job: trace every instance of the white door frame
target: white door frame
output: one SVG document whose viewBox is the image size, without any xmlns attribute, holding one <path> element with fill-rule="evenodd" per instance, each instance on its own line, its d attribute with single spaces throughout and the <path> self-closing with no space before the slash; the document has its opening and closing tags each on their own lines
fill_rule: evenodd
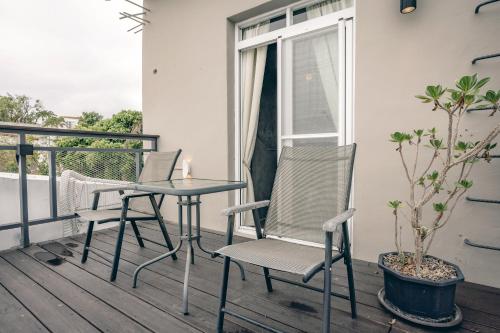
<svg viewBox="0 0 500 333">
<path fill-rule="evenodd" d="M 235 88 L 234 92 L 235 100 L 235 132 L 235 179 L 241 179 L 242 166 L 241 161 L 241 52 L 245 50 L 268 44 L 277 43 L 277 69 L 278 73 L 277 92 L 277 127 L 278 151 L 281 146 L 281 131 L 282 83 L 280 78 L 282 71 L 281 55 L 282 40 L 288 38 L 328 28 L 338 24 L 339 30 L 339 43 L 344 43 L 345 47 L 339 56 L 339 65 L 345 62 L 345 66 L 339 66 L 339 76 L 344 78 L 345 85 L 339 85 L 340 102 L 341 110 L 346 109 L 345 113 L 341 112 L 342 118 L 338 118 L 341 122 L 345 122 L 345 126 L 339 126 L 345 129 L 345 133 L 338 138 L 342 144 L 349 144 L 354 142 L 354 131 L 353 127 L 354 115 L 353 101 L 354 75 L 354 44 L 353 21 L 355 14 L 355 8 L 353 7 L 292 25 L 292 12 L 299 5 L 285 7 L 264 15 L 236 24 L 235 29 L 235 78 Z M 281 11 L 286 13 L 286 27 L 247 39 L 241 40 L 241 28 L 249 25 L 253 22 L 260 21 Z M 236 217 L 237 232 L 255 237 L 255 228 L 241 225 L 240 213 Z M 235 205 L 241 204 L 242 191 L 235 191 Z M 307 139 L 315 135 L 308 134 L 304 135 L 294 135 L 293 139 L 302 136 Z M 338 134 L 321 134 L 317 137 L 327 137 L 338 136 Z M 303 5 L 310 1 L 302 1 L 298 4 Z M 350 231 L 352 235 L 352 222 Z M 346 31 L 341 34 L 341 29 Z"/>
</svg>

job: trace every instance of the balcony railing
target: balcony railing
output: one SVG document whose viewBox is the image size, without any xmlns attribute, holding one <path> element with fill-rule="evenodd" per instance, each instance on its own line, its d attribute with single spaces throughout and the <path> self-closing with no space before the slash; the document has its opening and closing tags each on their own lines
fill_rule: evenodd
<svg viewBox="0 0 500 333">
<path fill-rule="evenodd" d="M 2 207 L 2 209 L 19 209 L 19 221 L 1 221 L 0 231 L 20 228 L 21 234 L 21 246 L 26 247 L 30 245 L 30 227 L 43 224 L 75 218 L 75 214 L 58 212 L 58 178 L 64 170 L 72 170 L 85 176 L 120 181 L 134 181 L 140 173 L 143 162 L 143 154 L 152 151 L 156 151 L 159 136 L 155 135 L 114 133 L 36 127 L 5 124 L 0 124 L 0 153 L 3 154 L 0 163 L 0 171 L 18 177 L 19 196 L 18 207 Z M 34 174 L 43 175 L 44 179 L 48 178 L 48 188 L 49 216 L 33 218 L 29 217 L 29 206 L 36 204 L 28 201 L 37 199 L 29 195 L 28 174 Z M 100 144 L 89 146 L 84 143 L 88 139 L 100 139 Z M 13 196 L 13 193 L 6 193 L 7 196 Z M 60 140 L 66 140 L 63 146 Z"/>
</svg>

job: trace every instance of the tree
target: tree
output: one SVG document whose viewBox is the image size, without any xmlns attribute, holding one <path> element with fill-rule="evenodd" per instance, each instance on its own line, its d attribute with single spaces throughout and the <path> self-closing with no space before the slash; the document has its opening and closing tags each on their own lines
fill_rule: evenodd
<svg viewBox="0 0 500 333">
<path fill-rule="evenodd" d="M 448 223 L 457 204 L 473 183 L 469 177 L 473 166 L 482 159 L 489 162 L 491 150 L 497 145 L 491 142 L 500 134 L 500 123 L 496 123 L 493 129 L 482 139 L 474 138 L 468 130 L 461 128 L 461 120 L 470 107 L 489 108 L 493 109 L 491 117 L 500 109 L 500 91 L 488 90 L 484 96 L 480 94 L 480 89 L 488 83 L 489 78 L 478 80 L 477 75 L 463 77 L 457 81 L 455 88 L 444 88 L 440 85 L 427 86 L 425 95 L 415 96 L 425 103 L 431 103 L 433 111 L 445 113 L 447 120 L 447 131 L 444 138 L 439 137 L 435 127 L 429 130 L 415 129 L 412 133 L 398 132 L 391 133 L 391 141 L 395 143 L 397 152 L 400 156 L 406 180 L 409 184 L 409 198 L 405 201 L 407 208 L 407 215 L 401 210 L 402 200 L 389 201 L 389 206 L 393 211 L 395 219 L 394 227 L 396 248 L 402 263 L 406 263 L 406 255 L 402 247 L 401 234 L 398 217 L 401 215 L 409 221 L 414 240 L 413 251 L 417 277 L 420 273 L 423 259 L 427 254 L 437 232 Z M 423 208 L 432 203 L 433 214 L 431 218 L 423 216 Z M 422 161 L 422 149 L 430 149 L 430 161 Z M 407 150 L 414 146 L 412 159 L 408 158 Z"/>
<path fill-rule="evenodd" d="M 33 103 L 31 98 L 25 95 L 14 95 L 8 94 L 5 96 L 0 96 L 0 121 L 17 123 L 32 124 L 38 124 L 47 127 L 57 127 L 64 123 L 63 117 L 59 117 L 53 112 L 44 107 L 40 100 L 35 100 Z"/>
<path fill-rule="evenodd" d="M 83 112 L 77 124 L 78 129 L 79 128 L 90 128 L 103 119 L 103 116 L 96 112 L 93 111 L 89 112 Z"/>
<path fill-rule="evenodd" d="M 135 157 L 132 153 L 114 152 L 82 152 L 66 151 L 58 154 L 57 159 L 61 169 L 69 169 L 88 176 L 107 179 L 126 180 L 130 181 L 135 179 Z M 78 129 L 106 132 L 121 133 L 142 133 L 142 112 L 131 110 L 123 110 L 110 118 L 106 119 L 101 115 L 95 112 L 84 112 L 76 127 Z M 112 139 L 101 139 L 81 137 L 67 137 L 56 140 L 57 147 L 79 147 L 104 148 L 131 148 L 135 149 L 142 148 L 142 141 L 134 140 Z"/>
<path fill-rule="evenodd" d="M 39 99 L 33 102 L 31 98 L 25 95 L 12 95 L 7 93 L 7 96 L 0 96 L 0 121 L 12 123 L 33 124 L 41 125 L 44 127 L 58 127 L 65 122 L 63 117 L 59 117 L 53 112 L 45 108 Z M 32 173 L 45 175 L 48 174 L 48 166 L 46 156 L 40 152 L 36 152 L 27 159 L 28 172 Z M 8 172 L 17 172 L 17 163 L 14 151 L 0 151 L 0 170 Z M 16 144 L 17 140 L 14 136 L 3 135 L 0 140 L 1 144 L 10 145 Z M 29 144 L 37 141 L 37 137 L 29 136 L 26 139 Z"/>
</svg>

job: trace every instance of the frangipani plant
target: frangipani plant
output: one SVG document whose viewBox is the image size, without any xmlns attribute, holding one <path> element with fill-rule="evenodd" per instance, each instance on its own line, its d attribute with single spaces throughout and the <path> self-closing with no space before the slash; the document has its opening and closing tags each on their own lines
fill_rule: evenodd
<svg viewBox="0 0 500 333">
<path fill-rule="evenodd" d="M 391 133 L 390 140 L 396 144 L 396 150 L 400 156 L 406 180 L 409 184 L 409 198 L 405 200 L 394 200 L 389 202 L 389 207 L 392 208 L 395 219 L 394 229 L 395 245 L 402 264 L 410 260 L 415 264 L 416 275 L 420 276 L 422 262 L 433 242 L 436 233 L 448 223 L 454 210 L 466 191 L 472 187 L 473 183 L 469 176 L 475 163 L 482 159 L 489 161 L 490 151 L 497 145 L 492 142 L 500 132 L 500 123 L 497 123 L 487 136 L 480 140 L 473 140 L 467 129 L 461 129 L 461 121 L 469 108 L 491 108 L 490 118 L 499 110 L 500 91 L 489 90 L 482 96 L 480 91 L 488 82 L 490 78 L 478 79 L 477 75 L 465 76 L 458 80 L 454 89 L 444 88 L 440 85 L 428 86 L 424 95 L 415 96 L 422 102 L 432 104 L 432 111 L 443 112 L 448 116 L 447 132 L 442 138 L 435 127 L 427 130 L 415 129 L 412 133 L 398 132 Z M 403 249 L 401 235 L 401 217 L 408 220 L 412 230 L 414 241 L 413 255 L 408 255 Z M 424 218 L 422 212 L 426 205 L 432 205 L 432 216 Z M 430 150 L 430 156 L 422 160 L 422 149 Z"/>
</svg>

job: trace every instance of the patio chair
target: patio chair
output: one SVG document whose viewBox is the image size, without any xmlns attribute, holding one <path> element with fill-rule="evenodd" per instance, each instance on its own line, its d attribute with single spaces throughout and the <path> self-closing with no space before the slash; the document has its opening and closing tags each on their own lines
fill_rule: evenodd
<svg viewBox="0 0 500 333">
<path fill-rule="evenodd" d="M 226 246 L 216 251 L 217 255 L 224 256 L 224 263 L 217 328 L 218 332 L 223 332 L 223 323 L 225 314 L 247 321 L 262 328 L 275 332 L 280 331 L 226 308 L 229 268 L 231 260 L 245 262 L 263 267 L 265 282 L 269 293 L 273 290 L 271 279 L 289 283 L 323 293 L 323 317 L 322 332 L 330 332 L 330 301 L 331 295 L 350 300 L 352 318 L 356 317 L 355 292 L 347 221 L 353 216 L 354 209 L 348 209 L 356 144 L 346 146 L 318 145 L 291 147 L 283 147 L 279 162 L 270 200 L 245 204 L 229 208 L 222 212 L 228 217 L 226 240 Z M 232 245 L 235 214 L 251 210 L 253 214 L 257 240 Z M 331 291 L 331 264 L 343 259 L 347 269 L 349 296 L 336 293 Z M 269 269 L 302 275 L 302 282 L 287 279 L 280 276 L 270 275 Z M 311 278 L 324 270 L 324 288 L 307 285 Z M 259 223 L 258 208 L 269 206 L 264 228 Z"/>
<path fill-rule="evenodd" d="M 144 247 L 144 240 L 166 247 L 171 251 L 173 246 L 164 223 L 162 216 L 160 212 L 160 208 L 164 200 L 164 195 L 134 191 L 128 194 L 118 188 L 109 187 L 95 190 L 92 210 L 77 212 L 81 220 L 88 221 L 88 229 L 81 261 L 84 264 L 88 258 L 94 223 L 101 224 L 111 222 L 120 222 L 115 252 L 110 280 L 114 281 L 116 278 L 125 228 L 126 222 L 129 221 L 131 225 L 140 247 Z M 151 152 L 148 157 L 142 170 L 138 180 L 140 182 L 166 180 L 170 179 L 181 150 L 170 152 Z M 137 221 L 157 220 L 166 243 L 167 245 L 142 237 L 136 223 Z M 122 199 L 122 207 L 115 209 L 97 209 L 100 195 L 100 193 L 109 191 L 119 191 Z M 176 260 L 178 257 L 174 254 L 171 259 Z"/>
</svg>

